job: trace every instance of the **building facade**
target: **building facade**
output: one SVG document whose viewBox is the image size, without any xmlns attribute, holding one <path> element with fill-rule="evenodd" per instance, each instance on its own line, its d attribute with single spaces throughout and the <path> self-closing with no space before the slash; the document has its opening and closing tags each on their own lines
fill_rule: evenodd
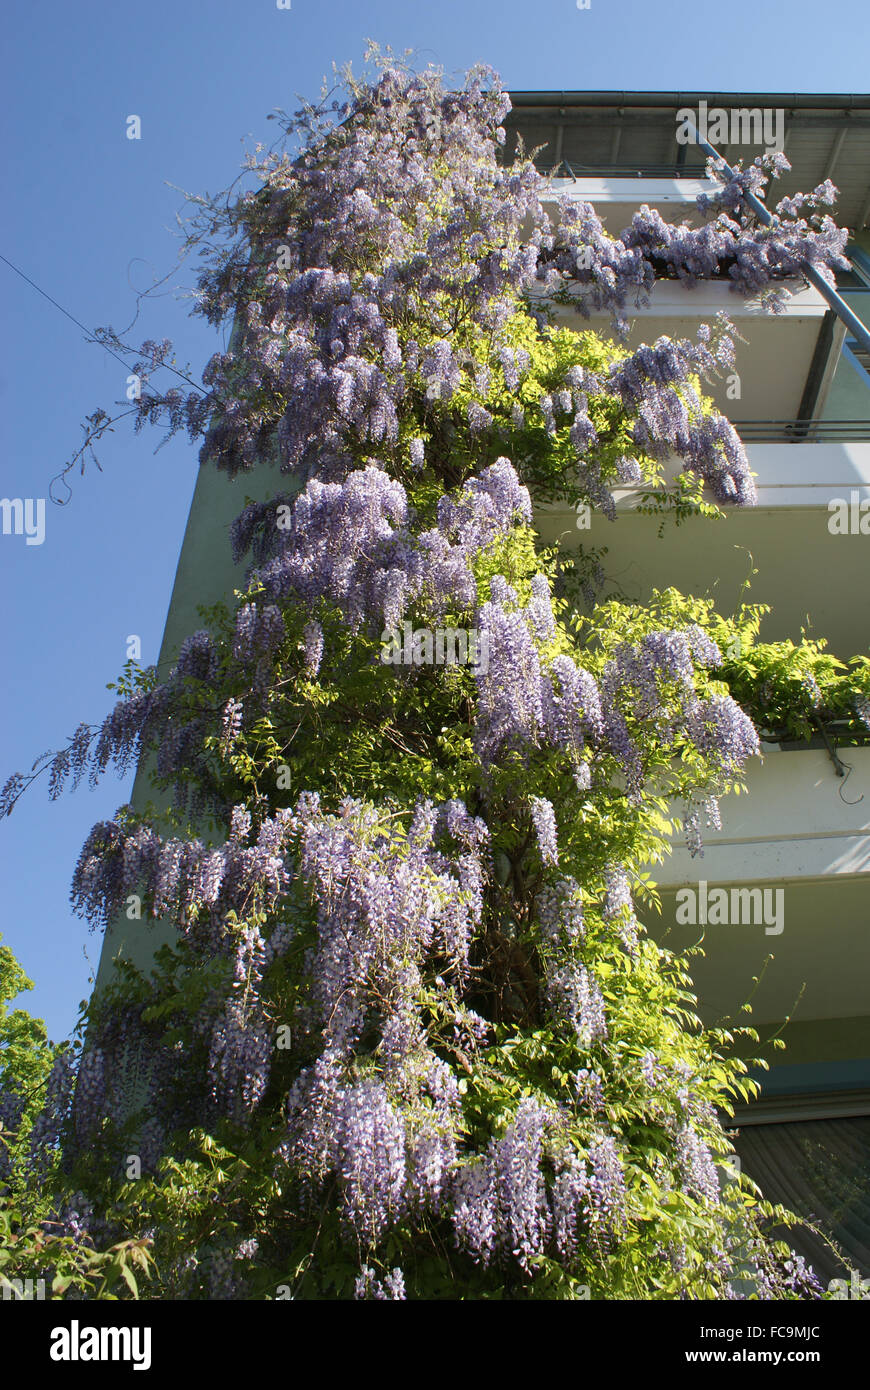
<svg viewBox="0 0 870 1390">
<path fill-rule="evenodd" d="M 748 795 L 722 801 L 722 829 L 707 831 L 703 859 L 676 842 L 672 856 L 651 871 L 661 891 L 662 913 L 647 920 L 652 933 L 675 948 L 704 943 L 692 972 L 704 1022 L 750 1023 L 759 1030 L 770 1071 L 758 1073 L 761 1097 L 736 1113 L 735 1145 L 746 1170 L 769 1196 L 816 1220 L 858 1269 L 870 1270 L 870 745 L 837 750 L 835 730 L 801 745 L 768 738 L 748 773 Z M 657 588 L 711 596 L 722 613 L 734 612 L 750 569 L 755 571 L 748 600 L 771 605 L 759 637 L 766 642 L 824 637 L 837 658 L 869 653 L 870 603 L 870 507 L 870 357 L 815 287 L 797 288 L 783 314 L 772 315 L 711 280 L 689 288 L 676 279 L 657 280 L 648 306 L 634 311 L 629 346 L 664 336 L 694 338 L 697 327 L 723 309 L 738 329 L 736 379 L 706 387 L 744 442 L 758 488 L 758 506 L 730 511 L 725 522 L 698 517 L 659 536 L 660 518 L 640 512 L 637 490 L 619 494 L 615 524 L 594 511 L 582 533 L 572 511 L 551 509 L 538 520 L 545 541 L 605 547 L 606 592 L 642 602 Z M 849 229 L 850 270 L 837 276 L 842 298 L 865 325 L 870 319 L 870 97 L 837 94 L 514 92 L 507 153 L 521 140 L 558 194 L 589 203 L 615 237 L 644 203 L 669 220 L 695 221 L 695 197 L 708 189 L 705 155 L 687 134 L 687 116 L 727 162 L 747 164 L 771 147 L 783 151 L 793 168 L 766 191 L 769 204 L 830 179 L 839 188 L 834 220 Z M 842 1272 L 821 1242 L 810 1240 L 803 1250 L 826 1279 Z M 606 314 L 588 325 L 607 335 Z"/>
</svg>

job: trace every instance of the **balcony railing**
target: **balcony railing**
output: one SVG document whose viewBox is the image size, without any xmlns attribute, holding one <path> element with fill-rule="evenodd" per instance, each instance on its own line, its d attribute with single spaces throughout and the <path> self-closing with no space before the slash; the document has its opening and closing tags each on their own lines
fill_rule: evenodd
<svg viewBox="0 0 870 1390">
<path fill-rule="evenodd" d="M 588 165 L 562 160 L 557 164 L 538 158 L 535 165 L 543 175 L 578 180 L 593 177 L 635 179 L 639 178 L 656 179 L 706 179 L 706 162 L 653 164 L 644 162 L 638 165 L 601 163 Z"/>
<path fill-rule="evenodd" d="M 812 421 L 782 420 L 733 421 L 734 427 L 743 443 L 778 442 L 807 443 L 859 441 L 870 441 L 870 420 L 823 420 Z"/>
</svg>

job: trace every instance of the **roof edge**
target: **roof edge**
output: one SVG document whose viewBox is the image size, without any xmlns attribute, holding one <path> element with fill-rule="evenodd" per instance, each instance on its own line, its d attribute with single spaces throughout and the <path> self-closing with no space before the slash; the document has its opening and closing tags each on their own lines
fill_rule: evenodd
<svg viewBox="0 0 870 1390">
<path fill-rule="evenodd" d="M 506 88 L 514 108 L 528 106 L 561 107 L 566 106 L 643 107 L 696 105 L 702 100 L 712 105 L 744 103 L 761 104 L 776 107 L 799 107 L 815 109 L 847 110 L 851 109 L 862 110 L 870 109 L 870 94 L 849 94 L 729 92 L 697 92 L 541 91 L 525 91 Z"/>
</svg>

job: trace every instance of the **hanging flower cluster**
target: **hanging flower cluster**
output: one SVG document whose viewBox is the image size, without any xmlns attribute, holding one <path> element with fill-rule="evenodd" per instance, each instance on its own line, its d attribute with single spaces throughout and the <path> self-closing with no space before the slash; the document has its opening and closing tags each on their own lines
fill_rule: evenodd
<svg viewBox="0 0 870 1390">
<path fill-rule="evenodd" d="M 823 209 L 832 205 L 837 192 L 829 179 L 808 194 L 782 199 L 774 206 L 772 225 L 757 224 L 753 215 L 746 212 L 743 200 L 746 191 L 763 198 L 767 183 L 792 167 L 782 153 L 760 155 L 747 170 L 736 169 L 729 178 L 722 173 L 722 161 L 708 161 L 708 175 L 721 181 L 714 194 L 701 194 L 696 200 L 699 212 L 714 219 L 699 226 L 668 223 L 658 211 L 643 205 L 616 239 L 608 235 L 592 204 L 562 194 L 558 201 L 558 218 L 553 234 L 544 238 L 536 274 L 549 290 L 563 289 L 583 316 L 610 310 L 619 329 L 627 328 L 626 304 L 646 305 L 657 276 L 675 276 L 690 288 L 701 281 L 720 278 L 726 271 L 731 290 L 746 297 L 766 291 L 772 310 L 782 309 L 789 292 L 782 281 L 801 277 L 802 263 L 812 264 L 833 287 L 835 269 L 849 266 L 844 256 L 847 235 Z"/>
</svg>

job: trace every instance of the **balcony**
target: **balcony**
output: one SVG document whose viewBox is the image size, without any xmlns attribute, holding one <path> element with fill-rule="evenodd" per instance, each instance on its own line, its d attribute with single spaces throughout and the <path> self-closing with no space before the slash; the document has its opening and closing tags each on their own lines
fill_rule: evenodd
<svg viewBox="0 0 870 1390">
<path fill-rule="evenodd" d="M 870 499 L 870 438 L 850 439 L 851 422 L 845 422 L 839 435 L 827 438 L 827 421 L 814 426 L 812 439 L 796 442 L 797 422 L 760 421 L 755 427 L 769 442 L 747 442 L 748 461 L 756 477 L 758 504 L 751 508 L 727 508 L 724 521 L 695 517 L 678 527 L 668 520 L 663 536 L 658 535 L 662 518 L 638 511 L 643 496 L 638 488 L 616 491 L 617 519 L 613 522 L 593 511 L 588 529 L 579 529 L 576 513 L 566 506 L 539 508 L 538 521 L 544 543 L 608 548 L 601 561 L 607 578 L 604 594 L 643 603 L 654 588 L 676 587 L 684 592 L 712 596 L 721 612 L 731 613 L 740 600 L 742 586 L 752 568 L 759 570 L 752 582 L 751 601 L 772 605 L 761 629 L 762 641 L 799 640 L 802 627 L 813 637 L 825 636 L 833 653 L 845 659 L 866 650 L 870 641 L 870 609 L 866 601 L 870 580 L 870 536 L 860 532 L 861 504 Z M 844 534 L 835 530 L 833 505 L 841 504 L 838 516 L 847 529 Z M 775 442 L 775 433 L 792 428 L 792 442 Z"/>
<path fill-rule="evenodd" d="M 669 859 L 653 872 L 659 884 L 671 890 L 702 878 L 713 884 L 767 884 L 837 878 L 860 881 L 862 896 L 857 901 L 867 904 L 870 887 L 870 746 L 852 746 L 841 751 L 843 762 L 852 769 L 847 779 L 840 778 L 828 752 L 820 747 L 765 745 L 763 756 L 750 763 L 750 796 L 729 797 L 722 805 L 723 827 L 706 832 L 703 856 L 692 857 L 680 841 Z M 854 983 L 862 988 L 865 1006 L 868 1002 L 867 981 Z M 786 935 L 772 929 L 762 935 Z M 867 910 L 857 916 L 866 924 Z M 803 897 L 803 889 L 795 893 L 796 900 Z M 826 931 L 835 927 L 829 920 Z"/>
<path fill-rule="evenodd" d="M 782 280 L 791 297 L 784 314 L 773 316 L 761 309 L 755 299 L 745 300 L 731 291 L 728 262 L 721 264 L 718 276 L 689 287 L 665 261 L 654 267 L 657 279 L 648 306 L 627 305 L 632 325 L 627 341 L 630 348 L 660 336 L 693 336 L 699 324 L 723 310 L 734 322 L 738 332 L 736 369 L 740 379 L 736 397 L 732 378 L 707 386 L 719 409 L 730 415 L 735 400 L 740 401 L 739 413 L 746 419 L 827 415 L 854 419 L 870 417 L 870 377 L 860 351 L 850 352 L 843 323 L 831 313 L 823 296 L 800 280 Z M 704 219 L 695 206 L 698 195 L 714 191 L 719 185 L 704 178 L 684 177 L 685 168 L 657 171 L 674 176 L 651 177 L 652 171 L 637 170 L 637 177 L 615 177 L 589 171 L 578 177 L 556 177 L 551 181 L 551 211 L 558 196 L 592 204 L 610 235 L 619 236 L 643 203 L 661 212 L 665 219 L 699 225 Z M 865 322 L 870 300 L 870 283 L 853 269 L 841 275 L 844 301 Z M 609 314 L 593 314 L 590 325 L 605 334 L 609 332 Z M 578 327 L 583 323 L 568 308 L 558 316 Z M 850 251 L 854 266 L 867 260 L 853 242 Z"/>
<path fill-rule="evenodd" d="M 833 1075 L 855 1087 L 870 1087 L 870 1040 L 867 927 L 870 898 L 870 746 L 839 750 L 850 771 L 845 782 L 837 773 L 825 749 L 769 750 L 748 769 L 749 796 L 726 797 L 721 803 L 722 829 L 706 831 L 703 856 L 692 858 L 678 837 L 672 856 L 650 870 L 661 892 L 662 914 L 645 914 L 653 936 L 674 951 L 703 941 L 704 956 L 693 958 L 692 973 L 702 1016 L 709 1023 L 729 1017 L 736 1021 L 741 1004 L 752 996 L 752 1014 L 743 1018 L 760 1029 L 763 1039 L 789 1018 L 786 1053 L 768 1052 L 768 1059 L 779 1064 L 769 1094 L 805 1090 L 812 1078 L 804 1075 L 809 1064 L 831 1073 L 815 1078 L 820 1090 L 830 1087 Z"/>
<path fill-rule="evenodd" d="M 812 372 L 817 379 L 816 400 L 822 402 L 845 335 L 845 328 L 837 321 L 821 362 L 817 359 L 817 348 L 828 308 L 822 296 L 813 287 L 800 287 L 798 280 L 782 280 L 791 295 L 782 314 L 773 314 L 762 308 L 756 299 L 746 299 L 731 290 L 727 281 L 701 281 L 691 288 L 675 278 L 656 280 L 646 305 L 627 304 L 630 327 L 625 343 L 629 350 L 662 337 L 694 339 L 700 323 L 711 323 L 719 312 L 728 315 L 740 336 L 735 343 L 737 382 L 729 374 L 704 385 L 720 412 L 747 420 L 796 419 L 801 412 Z M 594 313 L 586 320 L 572 307 L 553 305 L 554 321 L 581 330 L 587 327 L 605 336 L 612 336 L 610 313 Z M 870 392 L 864 414 L 870 414 Z"/>
<path fill-rule="evenodd" d="M 870 441 L 870 419 L 860 420 L 817 419 L 813 420 L 768 420 L 734 421 L 734 426 L 744 443 L 792 443 L 796 444 Z"/>
<path fill-rule="evenodd" d="M 542 200 L 545 206 L 555 206 L 556 198 L 565 197 L 575 202 L 591 202 L 610 236 L 618 237 L 629 224 L 636 211 L 644 204 L 659 211 L 666 220 L 683 220 L 692 225 L 700 225 L 704 220 L 697 210 L 696 199 L 701 194 L 712 195 L 720 185 L 705 177 L 703 158 L 693 172 L 673 166 L 623 170 L 614 176 L 601 169 L 592 175 L 585 172 L 577 177 L 552 177 L 548 194 Z"/>
</svg>

